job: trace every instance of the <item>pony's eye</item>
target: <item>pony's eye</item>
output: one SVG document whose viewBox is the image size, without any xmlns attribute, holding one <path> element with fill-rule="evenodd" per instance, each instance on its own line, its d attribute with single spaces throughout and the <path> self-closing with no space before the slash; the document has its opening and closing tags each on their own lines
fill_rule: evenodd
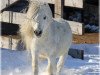
<svg viewBox="0 0 100 75">
<path fill-rule="evenodd" d="M 42 18 L 45 20 L 46 18 L 46 16 Z"/>
</svg>

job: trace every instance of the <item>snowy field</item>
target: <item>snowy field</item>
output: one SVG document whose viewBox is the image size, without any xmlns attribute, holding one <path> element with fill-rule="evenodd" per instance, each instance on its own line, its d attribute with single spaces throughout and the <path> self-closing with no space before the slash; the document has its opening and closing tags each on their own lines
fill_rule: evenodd
<svg viewBox="0 0 100 75">
<path fill-rule="evenodd" d="M 85 54 L 84 52 L 84 60 L 72 58 L 71 56 L 66 57 L 65 63 L 63 68 L 62 71 L 61 75 L 99 75 L 100 71 L 100 64 L 99 66 L 100 61 L 99 50 L 100 46 L 97 44 L 75 44 L 71 46 L 71 48 L 84 50 Z M 1 66 L 1 75 L 32 75 L 31 72 L 32 74 L 31 62 L 31 58 L 30 53 L 29 53 L 26 51 L 13 51 L 5 49 L 1 49 L 1 63 L 0 68 Z M 39 63 L 39 75 L 47 75 L 45 71 L 44 70 L 45 66 L 46 68 L 47 62 L 48 61 L 42 61 L 42 59 Z"/>
</svg>

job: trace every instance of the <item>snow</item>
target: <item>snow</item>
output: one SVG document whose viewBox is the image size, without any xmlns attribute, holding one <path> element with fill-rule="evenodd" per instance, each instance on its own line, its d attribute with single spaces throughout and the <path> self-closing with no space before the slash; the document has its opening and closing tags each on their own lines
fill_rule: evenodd
<svg viewBox="0 0 100 75">
<path fill-rule="evenodd" d="M 62 70 L 61 75 L 99 75 L 100 71 L 100 67 L 99 62 L 100 64 L 99 48 L 100 48 L 99 44 L 74 44 L 70 47 L 76 49 L 84 50 L 84 60 L 72 58 L 71 56 L 66 57 L 64 66 Z M 0 50 L 1 52 L 1 66 L 0 64 L 1 68 L 1 75 L 32 75 L 31 59 L 30 53 L 26 51 L 19 51 L 4 49 L 3 48 Z M 39 63 L 39 75 L 47 75 L 46 71 L 45 73 L 45 68 L 47 64 L 47 61 L 42 61 L 42 59 Z"/>
</svg>

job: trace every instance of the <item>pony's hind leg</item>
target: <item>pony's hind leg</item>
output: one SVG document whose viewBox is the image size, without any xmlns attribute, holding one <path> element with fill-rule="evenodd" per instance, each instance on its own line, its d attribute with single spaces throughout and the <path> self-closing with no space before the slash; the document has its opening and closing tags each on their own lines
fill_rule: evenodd
<svg viewBox="0 0 100 75">
<path fill-rule="evenodd" d="M 60 75 L 61 70 L 64 64 L 64 61 L 65 55 L 64 55 L 60 56 L 60 57 L 57 64 L 57 75 Z"/>
<path fill-rule="evenodd" d="M 57 68 L 56 67 L 56 58 L 54 57 L 49 57 L 51 58 L 46 58 L 48 59 L 48 63 L 47 68 L 48 75 L 56 75 Z"/>
</svg>

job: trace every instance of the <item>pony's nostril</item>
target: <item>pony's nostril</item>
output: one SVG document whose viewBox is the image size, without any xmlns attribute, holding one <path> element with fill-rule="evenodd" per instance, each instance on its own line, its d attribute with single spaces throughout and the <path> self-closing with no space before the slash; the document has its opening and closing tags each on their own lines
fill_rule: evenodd
<svg viewBox="0 0 100 75">
<path fill-rule="evenodd" d="M 36 36 L 40 36 L 42 33 L 42 31 L 36 30 L 34 32 Z"/>
<path fill-rule="evenodd" d="M 34 31 L 35 34 L 37 34 L 37 31 Z"/>
<path fill-rule="evenodd" d="M 42 34 L 42 31 L 39 31 L 39 34 Z"/>
</svg>

